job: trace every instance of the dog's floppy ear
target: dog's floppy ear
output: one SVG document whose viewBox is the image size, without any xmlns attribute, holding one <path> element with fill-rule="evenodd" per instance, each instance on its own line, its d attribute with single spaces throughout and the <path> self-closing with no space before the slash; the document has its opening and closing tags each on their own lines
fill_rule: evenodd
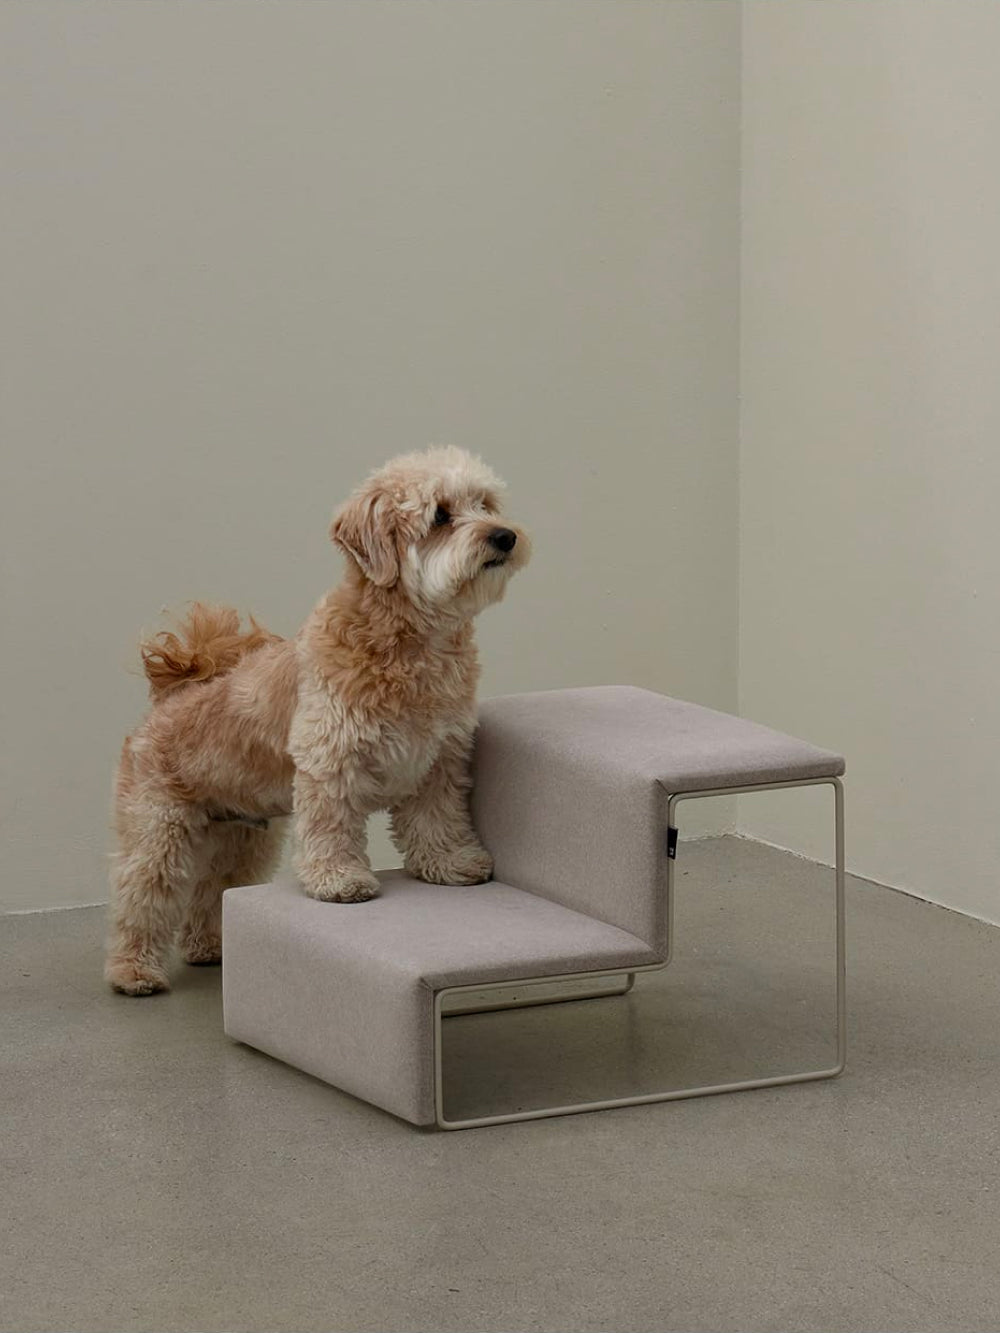
<svg viewBox="0 0 1000 1333">
<path fill-rule="evenodd" d="M 395 528 L 395 506 L 390 496 L 383 491 L 368 491 L 347 501 L 335 515 L 330 531 L 331 539 L 355 559 L 367 577 L 378 586 L 391 587 L 399 578 L 399 560 Z"/>
</svg>

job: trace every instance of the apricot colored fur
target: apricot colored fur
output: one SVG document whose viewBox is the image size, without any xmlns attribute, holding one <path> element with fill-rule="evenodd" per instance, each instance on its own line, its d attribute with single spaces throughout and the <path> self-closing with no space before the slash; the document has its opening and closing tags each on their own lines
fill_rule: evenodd
<svg viewBox="0 0 1000 1333">
<path fill-rule="evenodd" d="M 472 884 L 489 879 L 493 862 L 476 837 L 467 808 L 478 667 L 472 621 L 479 611 L 503 597 L 510 576 L 527 562 L 530 547 L 524 532 L 499 516 L 501 484 L 483 463 L 460 450 L 447 448 L 406 455 L 373 474 L 336 514 L 330 536 L 348 556 L 344 578 L 320 601 L 294 639 L 284 640 L 253 622 L 243 631 L 236 610 L 195 604 L 177 631 L 162 631 L 141 646 L 153 707 L 124 744 L 114 792 L 117 835 L 106 978 L 115 989 L 134 996 L 169 989 L 169 954 L 175 939 L 192 965 L 221 959 L 221 896 L 226 887 L 269 879 L 280 856 L 285 814 L 293 809 L 298 841 L 297 871 L 306 894 L 340 904 L 372 898 L 379 888 L 366 853 L 366 818 L 377 809 L 389 809 L 393 836 L 410 874 L 433 883 Z M 276 821 L 257 828 L 225 817 Z"/>
</svg>

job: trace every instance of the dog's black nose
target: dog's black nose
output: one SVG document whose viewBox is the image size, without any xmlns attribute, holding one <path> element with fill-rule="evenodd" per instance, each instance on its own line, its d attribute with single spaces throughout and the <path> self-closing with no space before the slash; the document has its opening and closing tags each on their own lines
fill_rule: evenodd
<svg viewBox="0 0 1000 1333">
<path fill-rule="evenodd" d="M 488 539 L 490 544 L 496 549 L 505 553 L 511 551 L 515 545 L 517 540 L 515 532 L 509 529 L 503 528 L 498 528 L 493 530 Z"/>
</svg>

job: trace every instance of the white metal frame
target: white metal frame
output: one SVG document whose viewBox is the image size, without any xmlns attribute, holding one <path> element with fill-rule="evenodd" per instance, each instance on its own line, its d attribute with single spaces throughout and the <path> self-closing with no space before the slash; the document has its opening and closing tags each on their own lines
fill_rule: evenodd
<svg viewBox="0 0 1000 1333">
<path fill-rule="evenodd" d="M 447 1120 L 444 1109 L 443 1076 L 443 1020 L 457 1015 L 610 995 L 623 995 L 630 990 L 638 973 L 661 971 L 669 964 L 673 946 L 674 859 L 668 859 L 666 876 L 668 951 L 665 961 L 628 970 L 616 969 L 520 979 L 507 983 L 469 984 L 436 990 L 433 1004 L 435 1107 L 436 1124 L 439 1129 L 456 1130 L 741 1091 L 834 1078 L 843 1071 L 846 1061 L 846 953 L 844 794 L 839 777 L 811 779 L 679 793 L 668 797 L 668 826 L 674 829 L 676 806 L 686 800 L 824 785 L 834 787 L 835 803 L 836 1002 L 836 1063 L 817 1070 L 581 1103 L 458 1120 Z M 515 987 L 520 991 L 534 986 L 607 977 L 626 976 L 624 989 L 600 989 L 564 996 L 534 998 L 520 994 L 508 1001 L 443 1010 L 445 997 Z"/>
</svg>

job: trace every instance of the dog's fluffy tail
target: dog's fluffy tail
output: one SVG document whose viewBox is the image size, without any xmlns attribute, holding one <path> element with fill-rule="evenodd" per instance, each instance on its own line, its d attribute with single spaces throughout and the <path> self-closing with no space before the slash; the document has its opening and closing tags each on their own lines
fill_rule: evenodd
<svg viewBox="0 0 1000 1333">
<path fill-rule="evenodd" d="M 229 671 L 247 654 L 267 644 L 280 642 L 281 638 L 260 626 L 251 616 L 249 629 L 241 630 L 239 612 L 232 608 L 211 606 L 195 601 L 178 627 L 178 633 L 161 631 L 142 643 L 140 650 L 153 701 L 190 682 L 204 681 Z"/>
</svg>

